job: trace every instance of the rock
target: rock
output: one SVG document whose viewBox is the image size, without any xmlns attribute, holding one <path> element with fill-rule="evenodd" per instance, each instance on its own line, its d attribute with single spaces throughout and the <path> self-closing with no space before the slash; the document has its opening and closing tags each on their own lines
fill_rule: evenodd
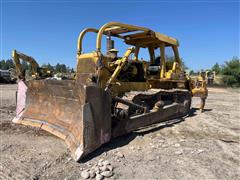
<svg viewBox="0 0 240 180">
<path fill-rule="evenodd" d="M 113 172 L 111 171 L 105 171 L 101 173 L 102 176 L 107 177 L 111 177 L 113 174 Z"/>
<path fill-rule="evenodd" d="M 130 147 L 131 150 L 135 150 L 135 147 L 133 146 Z"/>
<path fill-rule="evenodd" d="M 83 170 L 85 171 L 82 171 L 81 176 L 82 178 L 87 179 L 91 176 L 90 175 L 88 171 L 87 170 Z"/>
<path fill-rule="evenodd" d="M 101 174 L 97 174 L 95 179 L 98 180 L 102 180 L 104 178 Z"/>
<path fill-rule="evenodd" d="M 164 148 L 169 147 L 165 144 L 163 144 L 162 147 Z"/>
<path fill-rule="evenodd" d="M 201 149 L 198 149 L 197 152 L 199 154 L 205 151 Z"/>
<path fill-rule="evenodd" d="M 153 143 L 149 143 L 149 144 L 152 148 L 154 145 Z"/>
<path fill-rule="evenodd" d="M 185 140 L 184 139 L 180 139 L 179 143 L 180 142 L 185 142 Z"/>
<path fill-rule="evenodd" d="M 99 162 L 103 162 L 105 160 L 103 159 L 99 159 L 98 163 Z"/>
<path fill-rule="evenodd" d="M 157 158 L 156 157 L 152 155 L 149 155 L 145 158 L 149 161 L 153 161 Z"/>
<path fill-rule="evenodd" d="M 180 145 L 181 144 L 177 143 L 173 146 L 178 147 L 180 147 Z"/>
<path fill-rule="evenodd" d="M 113 171 L 113 167 L 109 165 L 107 165 L 107 169 L 110 171 Z"/>
<path fill-rule="evenodd" d="M 32 180 L 38 180 L 40 175 L 34 175 L 32 178 Z M 10 176 L 12 175 L 7 173 L 8 176 Z"/>
<path fill-rule="evenodd" d="M 176 151 L 175 153 L 176 155 L 180 155 L 184 152 L 180 151 Z"/>
<path fill-rule="evenodd" d="M 103 164 L 102 162 L 98 162 L 98 166 L 100 167 L 104 165 Z"/>
<path fill-rule="evenodd" d="M 104 166 L 105 165 L 106 167 L 106 165 L 110 165 L 110 162 L 106 160 L 102 162 Z"/>
<path fill-rule="evenodd" d="M 103 171 L 107 171 L 108 169 L 106 165 L 103 166 L 99 168 L 103 173 Z"/>
<path fill-rule="evenodd" d="M 162 139 L 161 139 L 157 141 L 159 141 L 159 143 L 163 143 L 166 142 Z"/>
<path fill-rule="evenodd" d="M 100 169 L 97 165 L 94 169 L 95 172 L 100 170 Z"/>
<path fill-rule="evenodd" d="M 92 165 L 92 163 L 90 162 L 86 164 L 88 165 L 86 166 L 91 167 Z"/>
<path fill-rule="evenodd" d="M 117 157 L 122 158 L 125 156 L 120 152 L 118 152 L 117 155 Z"/>
<path fill-rule="evenodd" d="M 94 170 L 90 170 L 89 172 L 90 178 L 94 178 L 96 175 L 95 171 Z"/>
</svg>

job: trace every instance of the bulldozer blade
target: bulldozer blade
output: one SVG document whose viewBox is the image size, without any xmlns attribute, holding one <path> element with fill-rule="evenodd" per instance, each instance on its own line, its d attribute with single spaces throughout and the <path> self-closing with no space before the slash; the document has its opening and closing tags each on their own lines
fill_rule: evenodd
<svg viewBox="0 0 240 180">
<path fill-rule="evenodd" d="M 21 81 L 18 83 L 17 96 L 16 116 L 13 120 L 13 122 L 36 127 L 43 129 L 57 136 L 65 141 L 69 149 L 74 160 L 78 161 L 83 157 L 96 149 L 111 139 L 111 96 L 104 91 L 93 85 L 87 86 L 73 80 L 64 80 L 60 81 L 56 80 L 32 80 L 27 82 Z"/>
</svg>

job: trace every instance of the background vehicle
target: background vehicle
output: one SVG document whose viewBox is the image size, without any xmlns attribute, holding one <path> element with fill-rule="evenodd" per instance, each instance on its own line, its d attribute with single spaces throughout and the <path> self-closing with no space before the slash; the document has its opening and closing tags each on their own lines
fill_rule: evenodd
<svg viewBox="0 0 240 180">
<path fill-rule="evenodd" d="M 31 72 L 29 73 L 31 77 L 31 78 L 36 79 L 42 79 L 46 78 L 51 77 L 53 76 L 53 72 L 52 72 L 46 68 L 41 68 L 35 59 L 32 57 L 22 53 L 15 50 L 13 50 L 12 55 L 15 64 L 16 72 L 16 73 L 19 79 L 21 79 L 25 80 L 26 76 L 26 70 L 22 67 L 21 62 L 21 60 L 30 63 L 31 67 Z"/>
<path fill-rule="evenodd" d="M 15 77 L 13 76 L 10 70 L 4 70 L 0 69 L 0 83 L 15 83 L 16 81 Z"/>
</svg>

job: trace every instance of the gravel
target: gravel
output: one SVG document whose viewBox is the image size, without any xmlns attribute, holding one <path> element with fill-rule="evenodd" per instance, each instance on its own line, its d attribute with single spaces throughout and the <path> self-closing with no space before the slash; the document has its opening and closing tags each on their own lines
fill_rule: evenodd
<svg viewBox="0 0 240 180">
<path fill-rule="evenodd" d="M 81 172 L 81 177 L 85 179 L 88 179 L 90 177 L 90 173 L 86 170 L 85 170 Z"/>
<path fill-rule="evenodd" d="M 0 124 L 0 155 L 1 163 L 0 174 L 2 179 L 50 179 L 55 180 L 67 178 L 67 180 L 84 179 L 81 174 L 85 170 L 89 175 L 88 179 L 180 179 L 214 179 L 227 179 L 236 180 L 240 179 L 240 173 L 239 169 L 240 159 L 240 144 L 239 140 L 240 128 L 239 118 L 240 120 L 239 94 L 233 90 L 213 88 L 209 89 L 209 96 L 206 102 L 206 111 L 201 113 L 195 108 L 199 106 L 199 99 L 194 97 L 193 101 L 191 115 L 183 119 L 179 123 L 157 124 L 151 127 L 150 130 L 142 130 L 128 134 L 110 142 L 100 148 L 83 162 L 78 163 L 72 160 L 66 145 L 62 140 L 42 130 L 26 126 L 10 123 L 15 113 L 11 113 L 14 109 L 16 85 L 0 85 L 1 113 Z M 112 174 L 109 178 L 101 174 L 109 175 Z M 151 148 L 150 143 L 154 148 Z"/>
</svg>

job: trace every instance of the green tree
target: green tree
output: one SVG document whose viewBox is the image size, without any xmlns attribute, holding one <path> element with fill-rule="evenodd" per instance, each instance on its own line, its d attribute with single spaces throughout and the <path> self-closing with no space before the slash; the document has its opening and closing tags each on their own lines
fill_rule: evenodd
<svg viewBox="0 0 240 180">
<path fill-rule="evenodd" d="M 15 67 L 12 59 L 7 59 L 9 60 L 1 60 L 0 63 L 0 69 L 7 70 Z"/>
<path fill-rule="evenodd" d="M 61 64 L 61 72 L 66 73 L 67 72 L 67 68 L 65 64 Z"/>
<path fill-rule="evenodd" d="M 168 57 L 167 55 L 166 60 L 166 69 L 168 70 L 172 69 L 173 64 L 175 60 L 175 57 Z M 180 59 L 182 63 L 183 69 L 185 70 L 189 69 L 188 68 L 184 62 L 182 58 L 180 58 Z"/>
<path fill-rule="evenodd" d="M 56 72 L 62 73 L 66 73 L 67 72 L 67 68 L 65 64 L 61 64 L 57 63 L 55 67 Z"/>
<path fill-rule="evenodd" d="M 194 75 L 195 74 L 193 70 L 190 70 L 189 75 Z"/>
<path fill-rule="evenodd" d="M 69 72 L 74 73 L 75 72 L 73 67 L 72 69 L 71 67 L 71 71 Z"/>
<path fill-rule="evenodd" d="M 216 64 L 212 67 L 212 71 L 215 71 L 216 74 L 220 74 L 222 69 L 221 68 L 219 64 L 218 63 L 214 63 Z"/>
<path fill-rule="evenodd" d="M 12 59 L 8 59 L 6 62 L 6 63 L 8 67 L 8 69 L 12 68 L 16 68 L 15 67 L 14 63 Z"/>
<path fill-rule="evenodd" d="M 223 66 L 222 71 L 222 73 L 224 76 L 223 80 L 226 85 L 229 86 L 236 87 L 240 87 L 240 61 L 238 57 L 233 57 L 232 60 L 228 61 L 227 60 Z"/>
<path fill-rule="evenodd" d="M 52 66 L 49 62 L 48 64 L 44 64 L 40 67 L 45 68 L 53 72 L 55 71 L 54 66 Z"/>
<path fill-rule="evenodd" d="M 4 67 L 5 69 L 5 64 L 6 64 L 5 60 L 1 60 L 0 63 L 0 69 L 4 69 L 5 71 Z"/>
</svg>

